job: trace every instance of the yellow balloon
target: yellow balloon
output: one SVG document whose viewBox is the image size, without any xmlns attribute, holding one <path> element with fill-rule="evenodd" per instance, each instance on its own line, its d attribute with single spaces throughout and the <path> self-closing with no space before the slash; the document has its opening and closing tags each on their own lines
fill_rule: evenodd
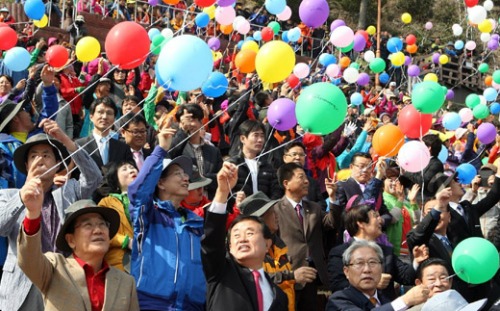
<svg viewBox="0 0 500 311">
<path fill-rule="evenodd" d="M 204 8 L 203 11 L 204 13 L 208 14 L 210 19 L 213 19 L 215 16 L 215 12 L 216 8 L 213 4 L 212 6 Z"/>
<path fill-rule="evenodd" d="M 44 14 L 42 18 L 39 20 L 34 20 L 33 23 L 36 27 L 41 28 L 42 28 L 46 27 L 48 23 L 48 19 L 47 15 Z"/>
<path fill-rule="evenodd" d="M 368 26 L 366 30 L 369 35 L 374 35 L 376 32 L 376 27 L 372 25 Z"/>
<path fill-rule="evenodd" d="M 439 58 L 439 63 L 444 65 L 445 63 L 446 65 L 449 61 L 449 57 L 446 55 L 441 55 Z"/>
<path fill-rule="evenodd" d="M 256 41 L 250 40 L 242 44 L 241 50 L 251 50 L 257 53 L 259 50 L 259 45 L 255 42 Z"/>
<path fill-rule="evenodd" d="M 255 62 L 257 72 L 261 80 L 264 82 L 274 83 L 282 81 L 288 77 L 294 68 L 296 59 L 295 54 L 291 46 L 282 41 L 279 41 L 270 41 L 262 46 L 257 54 Z"/>
<path fill-rule="evenodd" d="M 391 63 L 395 66 L 401 66 L 403 65 L 405 61 L 405 57 L 404 53 L 400 52 L 395 53 L 391 54 Z"/>
<path fill-rule="evenodd" d="M 493 26 L 490 20 L 486 19 L 485 20 L 478 24 L 478 29 L 483 33 L 489 33 L 493 30 Z"/>
<path fill-rule="evenodd" d="M 95 59 L 99 56 L 101 49 L 99 41 L 95 37 L 88 36 L 81 38 L 78 42 L 75 51 L 78 60 L 82 62 L 89 62 Z"/>
<path fill-rule="evenodd" d="M 222 54 L 220 51 L 214 52 L 216 51 L 212 51 L 213 59 L 215 61 L 216 61 L 222 58 L 223 55 Z"/>
<path fill-rule="evenodd" d="M 412 16 L 408 13 L 403 13 L 401 17 L 401 19 L 403 22 L 403 23 L 407 24 L 411 23 L 412 19 Z"/>
<path fill-rule="evenodd" d="M 436 74 L 432 73 L 427 73 L 429 74 L 426 74 L 423 80 L 426 81 L 438 82 L 438 76 Z"/>
</svg>

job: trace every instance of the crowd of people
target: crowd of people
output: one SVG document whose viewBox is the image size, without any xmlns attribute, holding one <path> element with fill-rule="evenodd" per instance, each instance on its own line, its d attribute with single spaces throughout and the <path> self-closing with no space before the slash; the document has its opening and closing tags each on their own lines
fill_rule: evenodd
<svg viewBox="0 0 500 311">
<path fill-rule="evenodd" d="M 224 95 L 211 99 L 199 89 L 183 92 L 163 88 L 156 79 L 155 66 L 158 57 L 152 54 L 137 68 L 125 70 L 111 64 L 104 55 L 86 64 L 77 60 L 74 46 L 85 33 L 85 19 L 80 14 L 70 26 L 71 41 L 59 37 L 19 40 L 32 53 L 31 63 L 27 71 L 12 72 L 0 62 L 0 261 L 2 268 L 0 291 L 0 310 L 259 310 L 438 310 L 457 310 L 470 303 L 477 310 L 500 310 L 500 272 L 478 285 L 458 277 L 453 264 L 453 250 L 468 237 L 488 238 L 500 251 L 500 124 L 497 113 L 479 121 L 464 122 L 454 131 L 445 130 L 442 119 L 450 104 L 435 114 L 431 130 L 419 138 L 430 151 L 430 163 L 419 173 L 406 172 L 394 158 L 377 155 L 372 142 L 376 130 L 387 124 L 399 125 L 399 113 L 413 101 L 401 80 L 375 85 L 374 79 L 364 87 L 340 84 L 348 102 L 353 91 L 363 95 L 361 105 L 349 104 L 342 126 L 324 136 L 310 134 L 297 125 L 286 131 L 275 130 L 266 115 L 272 102 L 285 97 L 296 102 L 302 91 L 315 82 L 328 80 L 322 67 L 293 87 L 288 82 L 262 83 L 256 74 L 239 74 L 231 57 L 227 60 L 229 87 Z M 96 7 L 117 18 L 134 20 L 125 8 L 103 6 L 101 2 L 79 1 L 77 10 L 97 12 Z M 45 52 L 56 43 L 65 46 L 71 56 L 65 65 L 55 69 L 46 63 Z M 488 122 L 496 126 L 496 140 L 486 145 L 477 136 L 478 125 Z M 478 172 L 470 184 L 462 184 L 457 165 L 471 163 Z M 265 26 L 269 20 L 263 11 L 255 9 L 252 20 Z M 136 3 L 122 0 L 119 5 Z"/>
</svg>

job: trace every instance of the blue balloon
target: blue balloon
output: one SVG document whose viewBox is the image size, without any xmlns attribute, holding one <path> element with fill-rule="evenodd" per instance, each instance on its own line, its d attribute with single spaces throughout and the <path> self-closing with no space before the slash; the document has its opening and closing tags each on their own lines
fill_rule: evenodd
<svg viewBox="0 0 500 311">
<path fill-rule="evenodd" d="M 265 3 L 265 7 L 268 12 L 274 15 L 277 15 L 281 13 L 285 10 L 286 4 L 286 0 L 266 0 Z"/>
<path fill-rule="evenodd" d="M 195 21 L 196 26 L 200 27 L 202 28 L 207 26 L 210 20 L 210 18 L 208 14 L 204 12 L 200 13 L 196 16 Z"/>
<path fill-rule="evenodd" d="M 500 104 L 497 102 L 495 102 L 491 104 L 490 108 L 490 112 L 493 114 L 499 114 L 500 112 Z"/>
<path fill-rule="evenodd" d="M 477 171 L 475 167 L 471 164 L 467 163 L 462 163 L 464 164 L 459 165 L 456 170 L 458 178 L 458 182 L 461 184 L 466 184 L 464 185 L 471 184 L 473 178 L 477 175 Z"/>
<path fill-rule="evenodd" d="M 444 128 L 450 131 L 456 130 L 456 129 L 460 127 L 462 121 L 460 116 L 458 113 L 454 112 L 448 112 L 443 116 L 442 123 Z"/>
<path fill-rule="evenodd" d="M 226 91 L 228 87 L 228 81 L 224 74 L 216 71 L 211 73 L 207 80 L 203 84 L 201 88 L 202 93 L 209 97 L 214 97 L 214 98 L 222 96 Z"/>
<path fill-rule="evenodd" d="M 282 42 L 283 40 L 286 44 L 287 43 L 291 40 L 288 39 L 288 35 L 289 31 L 287 30 L 288 31 L 283 31 L 282 34 L 281 39 L 282 37 Z"/>
<path fill-rule="evenodd" d="M 393 37 L 389 39 L 387 43 L 387 48 L 391 53 L 395 53 L 401 51 L 402 51 L 403 45 L 403 43 L 401 39 L 397 37 Z"/>
<path fill-rule="evenodd" d="M 331 80 L 332 84 L 337 85 L 337 86 L 340 85 L 340 84 L 342 80 L 341 78 L 335 78 Z"/>
<path fill-rule="evenodd" d="M 463 49 L 464 46 L 464 42 L 461 40 L 457 40 L 454 45 L 455 49 L 459 50 Z"/>
<path fill-rule="evenodd" d="M 443 144 L 439 153 L 438 158 L 443 164 L 446 163 L 448 156 L 448 151 L 447 149 Z"/>
<path fill-rule="evenodd" d="M 336 64 L 337 62 L 337 60 L 335 56 L 331 54 L 327 53 L 322 53 L 324 54 L 321 54 L 318 60 L 319 63 L 325 67 L 326 67 L 331 64 Z"/>
<path fill-rule="evenodd" d="M 156 36 L 161 34 L 160 30 L 156 28 L 151 28 L 150 30 L 149 28 L 148 35 L 150 39 L 151 42 L 155 36 L 156 38 Z"/>
<path fill-rule="evenodd" d="M 212 71 L 213 67 L 213 59 L 212 52 L 205 41 L 193 35 L 182 35 L 171 39 L 164 47 L 160 53 L 157 63 L 159 70 L 156 74 L 161 76 L 162 80 L 169 84 L 172 89 L 179 91 L 190 91 L 201 87 Z"/>
<path fill-rule="evenodd" d="M 350 103 L 357 106 L 361 105 L 363 101 L 363 96 L 358 92 L 354 92 L 350 97 Z"/>
<path fill-rule="evenodd" d="M 254 39 L 257 41 L 261 41 L 262 39 L 262 35 L 261 31 L 255 31 L 253 34 Z"/>
<path fill-rule="evenodd" d="M 245 41 L 241 40 L 237 43 L 237 49 L 240 50 L 241 50 L 242 46 L 244 42 Z"/>
<path fill-rule="evenodd" d="M 6 52 L 5 57 L 3 61 L 6 67 L 12 71 L 18 72 L 23 71 L 27 69 L 30 63 L 31 57 L 30 53 L 24 48 L 20 47 L 14 47 Z"/>
<path fill-rule="evenodd" d="M 484 98 L 488 101 L 493 101 L 497 99 L 498 93 L 496 89 L 492 87 L 489 87 L 485 89 L 483 93 Z"/>
<path fill-rule="evenodd" d="M 24 5 L 24 11 L 26 15 L 30 18 L 34 20 L 41 20 L 43 17 L 45 13 L 45 5 L 42 0 L 27 0 Z"/>
<path fill-rule="evenodd" d="M 252 36 L 248 36 L 244 39 L 245 43 L 247 41 L 256 41 L 254 37 Z"/>
<path fill-rule="evenodd" d="M 390 76 L 385 72 L 384 72 L 379 75 L 379 81 L 384 84 L 388 82 L 389 82 Z"/>
<path fill-rule="evenodd" d="M 287 37 L 290 42 L 296 42 L 300 39 L 301 35 L 300 29 L 298 28 L 293 28 L 288 31 Z"/>
</svg>

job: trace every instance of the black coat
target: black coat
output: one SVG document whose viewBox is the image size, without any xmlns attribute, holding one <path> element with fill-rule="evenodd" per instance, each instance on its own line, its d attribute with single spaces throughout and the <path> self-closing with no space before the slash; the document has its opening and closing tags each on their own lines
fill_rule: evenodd
<svg viewBox="0 0 500 311">
<path fill-rule="evenodd" d="M 379 292 L 377 294 L 379 301 L 382 305 L 379 307 L 375 307 L 366 296 L 354 287 L 349 286 L 343 290 L 336 292 L 329 297 L 328 302 L 326 307 L 326 311 L 368 311 L 372 310 L 377 311 L 392 311 L 394 310 L 391 305 L 391 300 L 387 298 Z"/>
<path fill-rule="evenodd" d="M 123 142 L 115 139 L 110 139 L 108 153 L 109 151 L 108 159 L 108 163 L 111 162 L 134 161 L 132 153 L 129 146 Z M 79 146 L 84 146 L 83 149 L 89 153 L 91 157 L 96 163 L 98 167 L 102 169 L 104 165 L 99 151 L 98 146 L 92 134 L 86 137 L 81 138 L 76 141 Z"/>
</svg>

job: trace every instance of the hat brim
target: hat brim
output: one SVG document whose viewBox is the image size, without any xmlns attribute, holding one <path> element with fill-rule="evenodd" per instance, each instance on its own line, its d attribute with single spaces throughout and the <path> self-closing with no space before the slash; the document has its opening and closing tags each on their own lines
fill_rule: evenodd
<svg viewBox="0 0 500 311">
<path fill-rule="evenodd" d="M 176 164 L 180 166 L 189 177 L 190 179 L 192 175 L 192 167 L 193 163 L 191 159 L 185 156 L 179 156 L 174 159 L 167 165 L 163 168 L 162 172 L 163 172 L 168 169 L 171 165 Z"/>
<path fill-rule="evenodd" d="M 483 298 L 485 299 L 481 299 L 472 303 L 467 304 L 467 305 L 462 308 L 461 308 L 457 311 L 477 311 L 481 309 L 485 304 L 487 300 L 487 298 Z"/>
<path fill-rule="evenodd" d="M 60 142 L 55 139 L 48 139 L 42 139 L 44 140 L 39 140 L 23 144 L 15 150 L 14 155 L 14 163 L 17 169 L 24 174 L 27 175 L 26 162 L 27 158 L 27 154 L 30 148 L 37 145 L 44 144 L 50 145 L 52 147 L 56 147 L 60 151 L 63 158 L 60 160 L 66 159 L 66 165 L 70 165 L 72 159 L 69 157 L 69 153 L 64 145 Z M 64 167 L 63 165 L 58 171 L 62 170 Z M 56 154 L 56 158 L 60 156 L 59 154 Z"/>
<path fill-rule="evenodd" d="M 6 107 L 6 105 L 15 105 L 15 107 L 8 115 L 4 117 L 0 124 L 0 132 L 1 132 L 21 109 L 22 108 L 22 104 L 21 103 L 17 104 L 8 100 L 2 104 L 4 110 Z"/>
<path fill-rule="evenodd" d="M 188 190 L 192 190 L 200 188 L 207 186 L 212 183 L 212 180 L 208 178 L 202 177 L 202 179 L 198 181 L 190 183 L 188 187 Z"/>
<path fill-rule="evenodd" d="M 120 224 L 120 217 L 118 213 L 114 209 L 102 206 L 95 206 L 89 207 L 82 208 L 70 214 L 63 224 L 59 232 L 56 240 L 56 244 L 57 248 L 61 251 L 70 253 L 74 251 L 71 248 L 68 244 L 65 237 L 68 229 L 79 216 L 90 213 L 97 213 L 101 215 L 106 221 L 110 223 L 109 231 L 109 235 L 110 241 L 115 236 L 119 228 Z"/>
<path fill-rule="evenodd" d="M 265 204 L 260 208 L 254 212 L 249 215 L 253 216 L 257 216 L 260 217 L 266 213 L 271 207 L 277 203 L 278 203 L 279 200 L 271 200 L 271 201 Z"/>
</svg>

